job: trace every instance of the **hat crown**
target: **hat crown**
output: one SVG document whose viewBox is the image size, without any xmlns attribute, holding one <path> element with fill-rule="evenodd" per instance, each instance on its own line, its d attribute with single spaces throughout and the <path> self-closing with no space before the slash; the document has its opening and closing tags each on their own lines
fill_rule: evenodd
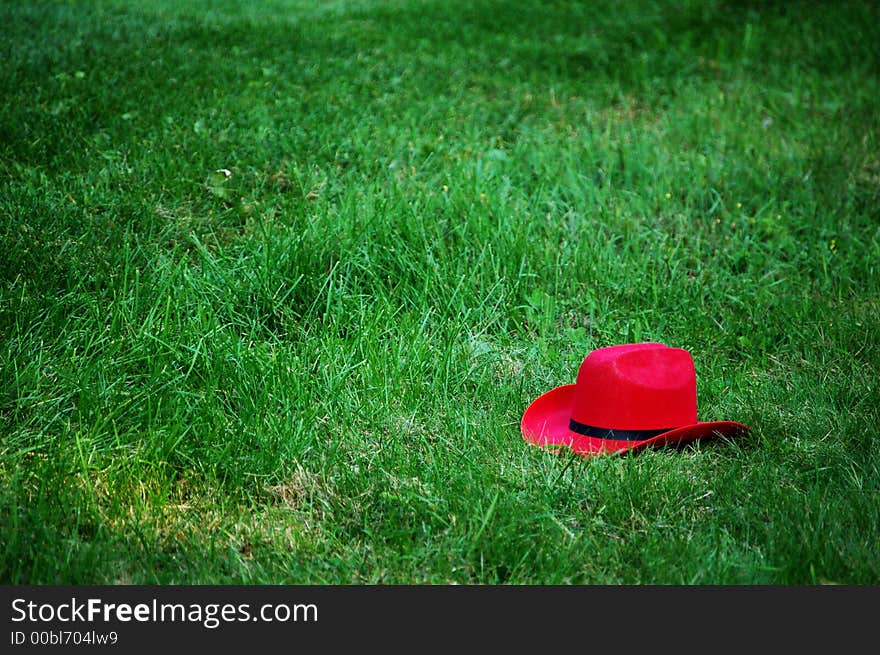
<svg viewBox="0 0 880 655">
<path fill-rule="evenodd" d="M 642 343 L 602 348 L 591 352 L 584 360 L 580 367 L 574 391 L 571 418 L 579 423 L 599 428 L 622 430 L 652 430 L 667 429 L 692 424 L 697 421 L 696 376 L 692 357 L 686 350 L 668 347 L 661 343 Z"/>
</svg>

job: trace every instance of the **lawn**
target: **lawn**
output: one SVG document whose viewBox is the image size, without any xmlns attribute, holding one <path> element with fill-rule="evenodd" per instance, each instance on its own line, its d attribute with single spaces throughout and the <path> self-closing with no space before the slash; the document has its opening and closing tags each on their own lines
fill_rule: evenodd
<svg viewBox="0 0 880 655">
<path fill-rule="evenodd" d="M 880 8 L 876 3 L 465 1 L 41 1 L 0 5 L 0 583 L 138 583 L 879 584 L 880 571 Z M 748 436 L 597 459 L 549 453 L 522 440 L 518 423 L 529 402 L 554 386 L 572 382 L 586 353 L 603 346 L 651 340 L 689 349 L 695 359 L 700 420 L 739 420 L 753 429 Z"/>
</svg>

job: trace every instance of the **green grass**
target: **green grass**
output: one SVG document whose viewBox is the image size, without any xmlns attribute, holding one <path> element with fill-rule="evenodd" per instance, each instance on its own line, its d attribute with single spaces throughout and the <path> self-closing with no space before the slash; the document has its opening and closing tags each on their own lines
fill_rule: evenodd
<svg viewBox="0 0 880 655">
<path fill-rule="evenodd" d="M 286 1 L 14 2 L 0 2 L 0 496 L 0 581 L 10 583 L 879 583 L 880 575 L 880 11 L 875 3 L 731 2 Z M 582 358 L 595 347 L 653 339 L 690 349 L 696 360 L 700 419 L 737 419 L 753 427 L 749 437 L 591 460 L 552 455 L 524 443 L 517 425 L 528 402 L 555 385 L 572 382 Z"/>
</svg>

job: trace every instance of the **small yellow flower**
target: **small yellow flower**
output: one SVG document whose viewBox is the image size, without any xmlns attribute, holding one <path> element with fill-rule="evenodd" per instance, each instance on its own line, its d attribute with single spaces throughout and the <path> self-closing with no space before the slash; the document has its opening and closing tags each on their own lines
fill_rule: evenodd
<svg viewBox="0 0 880 655">
<path fill-rule="evenodd" d="M 672 196 L 671 193 L 667 192 L 666 194 L 665 192 L 665 197 L 667 200 L 671 199 Z"/>
<path fill-rule="evenodd" d="M 449 187 L 448 186 L 444 184 L 441 188 L 444 193 L 448 192 Z"/>
</svg>

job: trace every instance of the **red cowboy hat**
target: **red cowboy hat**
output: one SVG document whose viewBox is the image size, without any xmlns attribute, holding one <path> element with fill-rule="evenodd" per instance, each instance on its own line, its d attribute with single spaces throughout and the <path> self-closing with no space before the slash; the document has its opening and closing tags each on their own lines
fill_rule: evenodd
<svg viewBox="0 0 880 655">
<path fill-rule="evenodd" d="M 555 388 L 534 400 L 524 413 L 521 423 L 522 436 L 533 444 L 552 447 L 565 446 L 584 456 L 640 449 L 647 446 L 690 441 L 714 435 L 733 436 L 750 430 L 744 425 L 731 421 L 697 422 L 696 377 L 692 356 L 686 350 L 669 347 L 661 343 L 641 343 L 613 346 L 594 350 L 582 361 L 576 383 Z"/>
</svg>

